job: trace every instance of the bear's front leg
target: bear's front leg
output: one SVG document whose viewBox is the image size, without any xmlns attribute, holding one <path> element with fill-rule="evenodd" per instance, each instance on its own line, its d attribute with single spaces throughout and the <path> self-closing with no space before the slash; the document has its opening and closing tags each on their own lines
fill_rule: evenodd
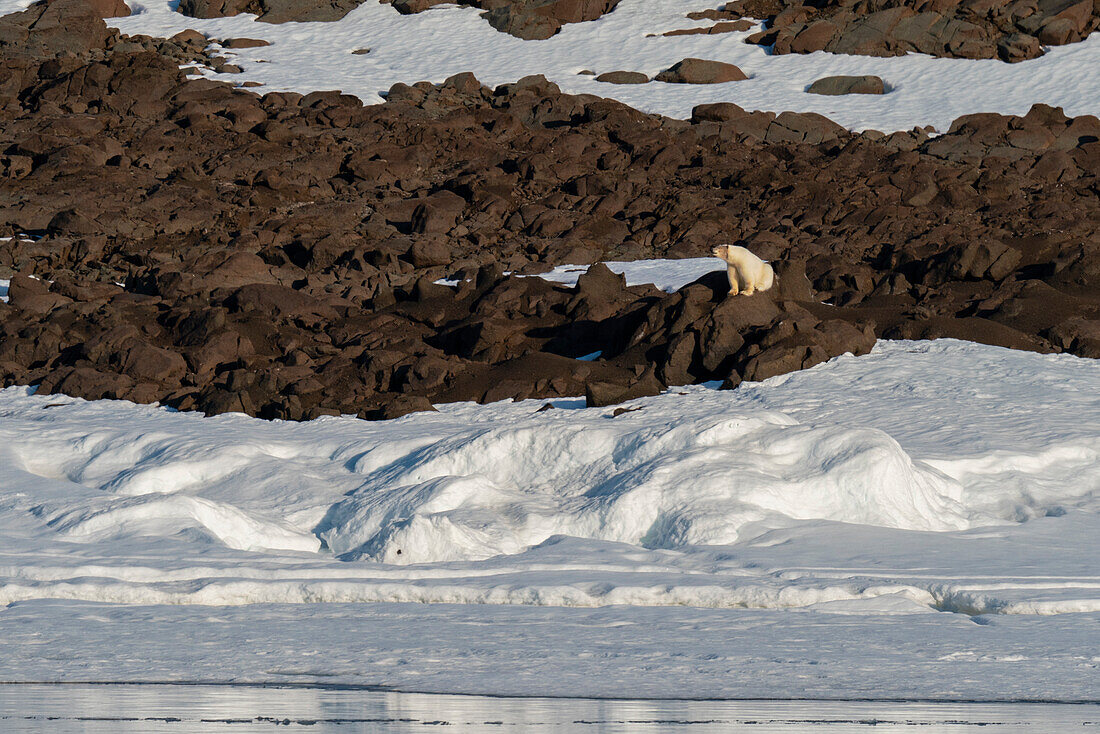
<svg viewBox="0 0 1100 734">
<path fill-rule="evenodd" d="M 739 294 L 740 290 L 739 275 L 737 270 L 731 265 L 727 265 L 727 274 L 730 285 L 730 295 L 735 296 Z"/>
</svg>

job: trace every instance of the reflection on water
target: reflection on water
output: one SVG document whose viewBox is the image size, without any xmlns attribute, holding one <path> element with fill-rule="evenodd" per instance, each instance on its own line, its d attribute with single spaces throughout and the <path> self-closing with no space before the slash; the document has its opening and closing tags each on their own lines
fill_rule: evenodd
<svg viewBox="0 0 1100 734">
<path fill-rule="evenodd" d="M 454 732 L 508 731 L 647 732 L 664 731 L 786 733 L 813 731 L 841 734 L 851 732 L 940 734 L 950 732 L 1100 732 L 1100 706 L 1089 704 L 947 704 L 870 702 L 650 701 L 531 698 L 500 698 L 337 689 L 212 685 L 0 684 L 0 732 L 19 732 L 243 732 L 300 730 L 353 732 L 360 731 L 401 732 L 433 729 Z"/>
</svg>

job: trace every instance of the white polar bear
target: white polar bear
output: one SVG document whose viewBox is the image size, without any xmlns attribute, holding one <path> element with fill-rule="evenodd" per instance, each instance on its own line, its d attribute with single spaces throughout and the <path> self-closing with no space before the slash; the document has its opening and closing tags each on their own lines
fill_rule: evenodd
<svg viewBox="0 0 1100 734">
<path fill-rule="evenodd" d="M 773 286 L 775 277 L 773 269 L 770 264 L 762 260 L 745 248 L 733 245 L 719 245 L 712 250 L 713 255 L 727 262 L 727 273 L 731 288 L 730 295 L 751 295 L 757 291 L 766 291 Z"/>
</svg>

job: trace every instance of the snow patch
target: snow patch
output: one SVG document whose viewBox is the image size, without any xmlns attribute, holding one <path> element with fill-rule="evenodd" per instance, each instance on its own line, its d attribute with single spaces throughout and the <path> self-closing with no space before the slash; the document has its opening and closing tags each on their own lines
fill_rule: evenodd
<svg viewBox="0 0 1100 734">
<path fill-rule="evenodd" d="M 711 272 L 726 271 L 726 263 L 713 257 L 672 259 L 652 259 L 632 261 L 607 261 L 603 263 L 613 272 L 624 275 L 628 286 L 651 284 L 663 291 L 671 293 Z M 561 265 L 546 273 L 539 274 L 538 277 L 569 287 L 574 287 L 579 277 L 586 272 L 590 266 L 586 265 Z"/>
</svg>

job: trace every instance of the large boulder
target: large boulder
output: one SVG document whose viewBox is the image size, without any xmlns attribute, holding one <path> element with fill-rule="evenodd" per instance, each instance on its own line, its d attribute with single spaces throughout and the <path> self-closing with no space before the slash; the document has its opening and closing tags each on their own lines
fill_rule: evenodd
<svg viewBox="0 0 1100 734">
<path fill-rule="evenodd" d="M 92 50 L 105 48 L 109 34 L 99 7 L 86 0 L 51 0 L 36 4 L 22 12 L 0 17 L 0 52 L 8 56 L 25 56 L 35 58 L 50 58 L 66 54 L 82 55 Z M 114 6 L 107 1 L 106 6 Z"/>
</svg>

